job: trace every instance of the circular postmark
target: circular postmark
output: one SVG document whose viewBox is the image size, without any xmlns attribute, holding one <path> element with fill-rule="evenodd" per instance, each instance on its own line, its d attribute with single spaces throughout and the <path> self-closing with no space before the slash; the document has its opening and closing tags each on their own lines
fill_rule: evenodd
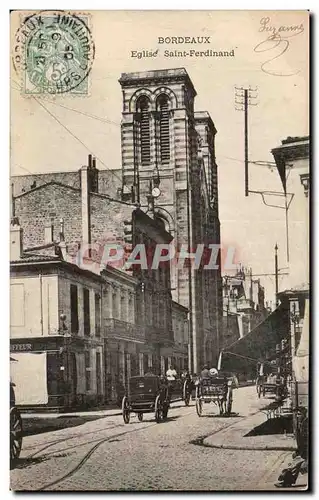
<svg viewBox="0 0 319 500">
<path fill-rule="evenodd" d="M 22 83 L 25 93 L 33 94 L 46 93 L 50 94 L 75 93 L 86 93 L 88 86 L 88 76 L 93 64 L 95 52 L 94 44 L 91 32 L 89 28 L 89 16 L 84 14 L 67 13 L 63 11 L 41 11 L 41 12 L 24 17 L 16 34 L 13 52 L 13 63 L 16 70 L 22 78 Z"/>
</svg>

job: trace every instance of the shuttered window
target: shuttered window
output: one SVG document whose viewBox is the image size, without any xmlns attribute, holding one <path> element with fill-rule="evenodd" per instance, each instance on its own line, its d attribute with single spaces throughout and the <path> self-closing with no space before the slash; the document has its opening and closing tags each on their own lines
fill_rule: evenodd
<svg viewBox="0 0 319 500">
<path fill-rule="evenodd" d="M 160 97 L 158 102 L 159 118 L 159 124 L 160 146 L 160 159 L 161 163 L 168 163 L 170 159 L 170 147 L 169 124 L 169 102 L 167 96 Z"/>
<path fill-rule="evenodd" d="M 147 98 L 141 98 L 138 105 L 138 110 L 140 114 L 140 147 L 141 165 L 149 165 L 150 163 L 151 152 L 150 149 L 150 119 L 149 106 L 149 102 Z"/>
<path fill-rule="evenodd" d="M 84 335 L 90 335 L 90 294 L 88 289 L 84 288 L 83 289 L 83 304 L 84 324 Z"/>
<path fill-rule="evenodd" d="M 71 314 L 71 332 L 74 333 L 78 333 L 79 329 L 79 325 L 78 306 L 78 289 L 76 285 L 71 284 L 70 287 L 70 294 Z"/>
</svg>

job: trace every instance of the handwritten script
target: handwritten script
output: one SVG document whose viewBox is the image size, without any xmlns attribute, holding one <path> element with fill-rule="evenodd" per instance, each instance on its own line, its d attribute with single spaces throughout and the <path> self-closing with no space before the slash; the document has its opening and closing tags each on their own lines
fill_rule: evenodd
<svg viewBox="0 0 319 500">
<path fill-rule="evenodd" d="M 292 73 L 285 73 L 273 69 L 273 61 L 278 60 L 288 49 L 290 45 L 290 39 L 299 35 L 305 31 L 303 24 L 295 25 L 282 25 L 278 26 L 272 25 L 270 17 L 263 17 L 260 21 L 260 25 L 259 32 L 267 34 L 267 38 L 255 46 L 254 51 L 258 53 L 267 52 L 271 52 L 270 58 L 267 59 L 261 66 L 262 71 L 273 76 L 292 76 L 300 72 L 296 71 Z"/>
</svg>

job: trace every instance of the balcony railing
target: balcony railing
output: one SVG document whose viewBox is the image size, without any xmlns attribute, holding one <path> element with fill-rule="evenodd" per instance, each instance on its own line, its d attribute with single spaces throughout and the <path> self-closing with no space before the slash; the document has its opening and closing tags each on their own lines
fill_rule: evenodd
<svg viewBox="0 0 319 500">
<path fill-rule="evenodd" d="M 163 328 L 156 327 L 153 325 L 141 325 L 129 323 L 118 319 L 109 318 L 105 320 L 105 337 L 110 339 L 119 340 L 127 340 L 160 344 L 172 344 L 174 341 L 174 334 L 172 330 L 167 330 Z"/>
<path fill-rule="evenodd" d="M 105 336 L 106 338 L 123 340 L 127 340 L 145 342 L 145 335 L 144 330 L 142 326 L 137 325 L 120 320 L 112 318 L 105 319 Z"/>
</svg>

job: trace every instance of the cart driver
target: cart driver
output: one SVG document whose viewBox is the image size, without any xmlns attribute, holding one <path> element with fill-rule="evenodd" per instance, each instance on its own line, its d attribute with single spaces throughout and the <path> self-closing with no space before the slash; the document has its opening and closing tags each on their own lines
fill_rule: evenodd
<svg viewBox="0 0 319 500">
<path fill-rule="evenodd" d="M 177 373 L 175 369 L 174 370 L 172 364 L 166 372 L 166 376 L 168 381 L 175 381 L 177 377 Z"/>
<path fill-rule="evenodd" d="M 209 370 L 208 365 L 204 365 L 204 366 L 200 374 L 200 378 L 202 379 L 207 378 L 209 378 L 210 374 Z"/>
<path fill-rule="evenodd" d="M 210 377 L 214 377 L 213 378 L 218 376 L 218 370 L 215 368 L 211 368 L 209 371 L 209 372 Z"/>
<path fill-rule="evenodd" d="M 171 364 L 169 368 L 166 372 L 166 378 L 168 382 L 168 392 L 169 400 L 171 400 L 172 392 L 173 394 L 174 383 L 177 377 L 177 373 L 173 366 Z"/>
</svg>

